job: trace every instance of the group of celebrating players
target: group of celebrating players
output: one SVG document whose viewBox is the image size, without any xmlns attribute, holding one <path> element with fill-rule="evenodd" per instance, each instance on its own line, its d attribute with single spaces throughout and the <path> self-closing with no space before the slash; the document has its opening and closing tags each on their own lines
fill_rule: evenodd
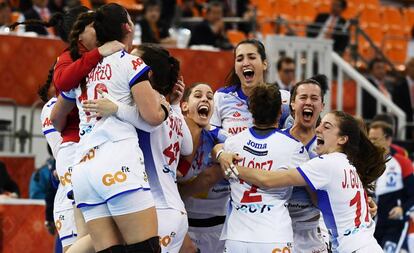
<svg viewBox="0 0 414 253">
<path fill-rule="evenodd" d="M 43 131 L 56 159 L 56 170 L 60 182 L 55 201 L 54 214 L 60 238 L 66 252 L 198 252 L 205 253 L 228 252 L 311 253 L 328 252 L 383 252 L 373 236 L 375 228 L 366 193 L 372 190 L 373 182 L 384 172 L 386 160 L 383 149 L 372 144 L 357 119 L 341 111 L 329 112 L 321 119 L 328 80 L 321 74 L 297 83 L 289 93 L 265 82 L 265 73 L 268 66 L 265 49 L 262 43 L 252 39 L 242 41 L 234 48 L 234 64 L 223 88 L 214 92 L 208 83 L 196 83 L 186 87 L 180 75 L 179 62 L 164 49 L 155 45 L 140 45 L 133 49 L 134 24 L 125 8 L 112 2 L 92 11 L 82 7 L 73 8 L 64 14 L 56 15 L 43 25 L 54 26 L 68 46 L 51 69 L 48 80 L 39 93 L 46 103 L 42 111 Z"/>
</svg>

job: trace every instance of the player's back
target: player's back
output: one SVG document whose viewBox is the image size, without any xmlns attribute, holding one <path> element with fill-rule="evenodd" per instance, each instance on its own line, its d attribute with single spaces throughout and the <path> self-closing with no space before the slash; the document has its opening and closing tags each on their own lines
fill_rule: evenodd
<svg viewBox="0 0 414 253">
<path fill-rule="evenodd" d="M 93 147 L 101 144 L 108 140 L 115 141 L 124 139 L 137 137 L 134 127 L 130 124 L 120 120 L 113 116 L 105 118 L 97 117 L 88 112 L 84 112 L 82 108 L 82 101 L 90 99 L 102 98 L 98 91 L 101 90 L 108 93 L 115 100 L 129 105 L 133 105 L 133 99 L 131 93 L 131 88 L 138 77 L 148 69 L 144 62 L 138 57 L 129 54 L 124 51 L 120 51 L 106 57 L 88 74 L 86 87 L 79 87 L 72 91 L 63 93 L 67 97 L 76 99 L 76 103 L 79 110 L 80 125 L 79 134 L 81 138 L 79 149 L 80 153 L 84 152 Z"/>
<path fill-rule="evenodd" d="M 302 174 L 313 189 L 317 191 L 319 207 L 322 211 L 325 223 L 332 235 L 332 240 L 333 248 L 340 252 L 350 252 L 375 242 L 373 235 L 375 227 L 375 223 L 372 219 L 368 211 L 367 198 L 363 185 L 359 177 L 356 169 L 349 161 L 344 153 L 335 152 L 315 158 L 305 164 L 301 165 L 300 169 Z"/>
<path fill-rule="evenodd" d="M 231 180 L 231 207 L 226 225 L 225 231 L 222 239 L 267 243 L 276 242 L 289 242 L 293 241 L 293 235 L 291 221 L 286 204 L 291 194 L 292 187 L 268 189 L 260 189 L 241 180 Z M 309 158 L 301 142 L 293 139 L 276 129 L 263 135 L 257 132 L 256 128 L 250 128 L 234 136 L 230 137 L 225 143 L 225 150 L 228 151 L 238 153 L 242 159 L 238 165 L 254 169 L 267 170 L 276 170 L 289 168 L 298 166 Z"/>
<path fill-rule="evenodd" d="M 191 140 L 191 135 L 180 112 L 178 113 L 171 107 L 169 118 L 153 131 L 149 132 L 138 130 L 139 143 L 144 155 L 145 168 L 148 175 L 151 189 L 157 208 L 172 208 L 180 211 L 185 212 L 185 208 L 178 191 L 176 180 L 178 160 L 182 151 L 184 156 L 191 152 L 192 144 L 186 140 Z"/>
</svg>

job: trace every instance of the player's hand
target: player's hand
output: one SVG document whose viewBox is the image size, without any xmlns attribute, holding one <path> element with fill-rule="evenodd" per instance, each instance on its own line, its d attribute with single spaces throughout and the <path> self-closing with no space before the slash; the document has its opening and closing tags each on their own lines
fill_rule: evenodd
<svg viewBox="0 0 414 253">
<path fill-rule="evenodd" d="M 185 85 L 183 81 L 183 77 L 181 76 L 178 80 L 174 87 L 172 92 L 170 96 L 170 101 L 171 105 L 175 105 L 179 104 L 183 96 L 184 91 L 185 87 Z"/>
<path fill-rule="evenodd" d="M 375 217 L 377 213 L 378 207 L 376 203 L 375 202 L 372 197 L 368 197 L 368 209 L 370 210 L 368 210 L 371 216 L 371 217 Z"/>
<path fill-rule="evenodd" d="M 389 211 L 389 215 L 388 218 L 391 219 L 395 219 L 393 220 L 400 219 L 403 217 L 403 210 L 401 206 L 394 206 L 396 207 L 392 208 L 390 212 Z"/>
<path fill-rule="evenodd" d="M 122 43 L 118 41 L 114 40 L 114 41 L 107 42 L 103 45 L 98 48 L 98 50 L 101 56 L 106 57 L 104 56 L 108 56 L 125 48 L 125 45 Z"/>
<path fill-rule="evenodd" d="M 226 170 L 231 166 L 235 164 L 237 164 L 238 161 L 242 160 L 242 159 L 238 154 L 224 151 L 224 152 L 221 153 L 218 159 L 218 161 L 222 170 L 224 176 L 226 176 Z"/>
<path fill-rule="evenodd" d="M 94 114 L 92 115 L 90 116 L 97 117 L 106 117 L 110 116 L 114 114 L 118 111 L 118 106 L 107 98 L 101 98 L 103 99 L 87 100 L 83 101 L 82 106 L 84 111 L 87 112 Z"/>
</svg>

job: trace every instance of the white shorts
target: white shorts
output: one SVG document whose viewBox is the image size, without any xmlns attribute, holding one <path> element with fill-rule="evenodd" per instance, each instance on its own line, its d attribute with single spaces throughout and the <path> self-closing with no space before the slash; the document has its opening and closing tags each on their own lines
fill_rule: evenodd
<svg viewBox="0 0 414 253">
<path fill-rule="evenodd" d="M 70 209 L 74 208 L 73 207 L 73 200 L 70 200 L 67 196 L 65 187 L 61 184 L 59 184 L 58 187 L 54 200 L 54 206 L 53 208 L 54 212 L 59 211 Z"/>
<path fill-rule="evenodd" d="M 162 253 L 178 253 L 182 245 L 186 234 L 188 230 L 188 221 L 187 214 L 178 210 L 174 209 L 156 209 L 157 213 L 158 221 L 158 233 L 160 237 L 160 242 Z"/>
<path fill-rule="evenodd" d="M 73 207 L 70 208 L 65 210 L 58 211 L 54 211 L 54 215 L 55 225 L 57 231 L 63 247 L 69 246 L 71 245 L 76 241 L 77 237 L 77 233 L 74 215 Z"/>
<path fill-rule="evenodd" d="M 210 227 L 189 227 L 188 232 L 189 236 L 196 246 L 200 251 L 200 253 L 207 253 L 224 252 L 224 247 L 225 241 L 220 239 L 220 238 L 224 224 L 214 226 Z"/>
<path fill-rule="evenodd" d="M 224 253 L 293 253 L 292 242 L 288 243 L 264 243 L 246 242 L 230 240 L 226 240 L 225 244 Z"/>
<path fill-rule="evenodd" d="M 319 229 L 317 227 L 315 228 L 300 230 L 294 230 L 294 252 L 297 253 L 324 253 L 328 252 L 327 250 L 327 246 L 321 234 Z"/>
<path fill-rule="evenodd" d="M 108 199 L 105 203 L 91 206 L 87 205 L 80 208 L 86 222 L 96 219 L 112 216 L 116 216 L 128 214 L 141 211 L 149 208 L 154 206 L 154 202 L 152 197 L 152 193 L 148 190 L 135 190 L 121 193 L 113 198 Z"/>
<path fill-rule="evenodd" d="M 77 207 L 81 207 L 98 205 L 106 203 L 110 199 L 120 194 L 131 191 L 142 190 L 149 190 L 150 188 L 144 166 L 143 156 L 138 144 L 137 138 L 131 138 L 115 142 L 108 141 L 90 150 L 88 154 L 83 158 L 81 162 L 75 165 L 72 175 L 72 182 L 75 200 Z"/>
<path fill-rule="evenodd" d="M 56 171 L 58 175 L 60 184 L 64 187 L 66 195 L 72 188 L 71 182 L 72 168 L 73 168 L 76 151 L 77 145 L 79 143 L 71 142 L 62 143 L 57 154 L 56 161 Z"/>
</svg>

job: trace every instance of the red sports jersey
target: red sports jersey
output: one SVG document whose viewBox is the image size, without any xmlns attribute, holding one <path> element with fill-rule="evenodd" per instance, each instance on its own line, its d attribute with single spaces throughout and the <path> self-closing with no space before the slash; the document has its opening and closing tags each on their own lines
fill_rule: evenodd
<svg viewBox="0 0 414 253">
<path fill-rule="evenodd" d="M 73 61 L 68 50 L 66 50 L 59 56 L 55 65 L 53 80 L 57 95 L 59 95 L 61 91 L 68 91 L 78 86 L 79 84 L 98 63 L 102 58 L 97 48 L 88 52 L 85 48 L 81 48 L 82 56 L 79 60 Z M 78 110 L 76 107 L 68 114 L 65 128 L 62 130 L 61 135 L 63 139 L 61 143 L 68 142 L 79 142 L 79 121 Z"/>
</svg>

